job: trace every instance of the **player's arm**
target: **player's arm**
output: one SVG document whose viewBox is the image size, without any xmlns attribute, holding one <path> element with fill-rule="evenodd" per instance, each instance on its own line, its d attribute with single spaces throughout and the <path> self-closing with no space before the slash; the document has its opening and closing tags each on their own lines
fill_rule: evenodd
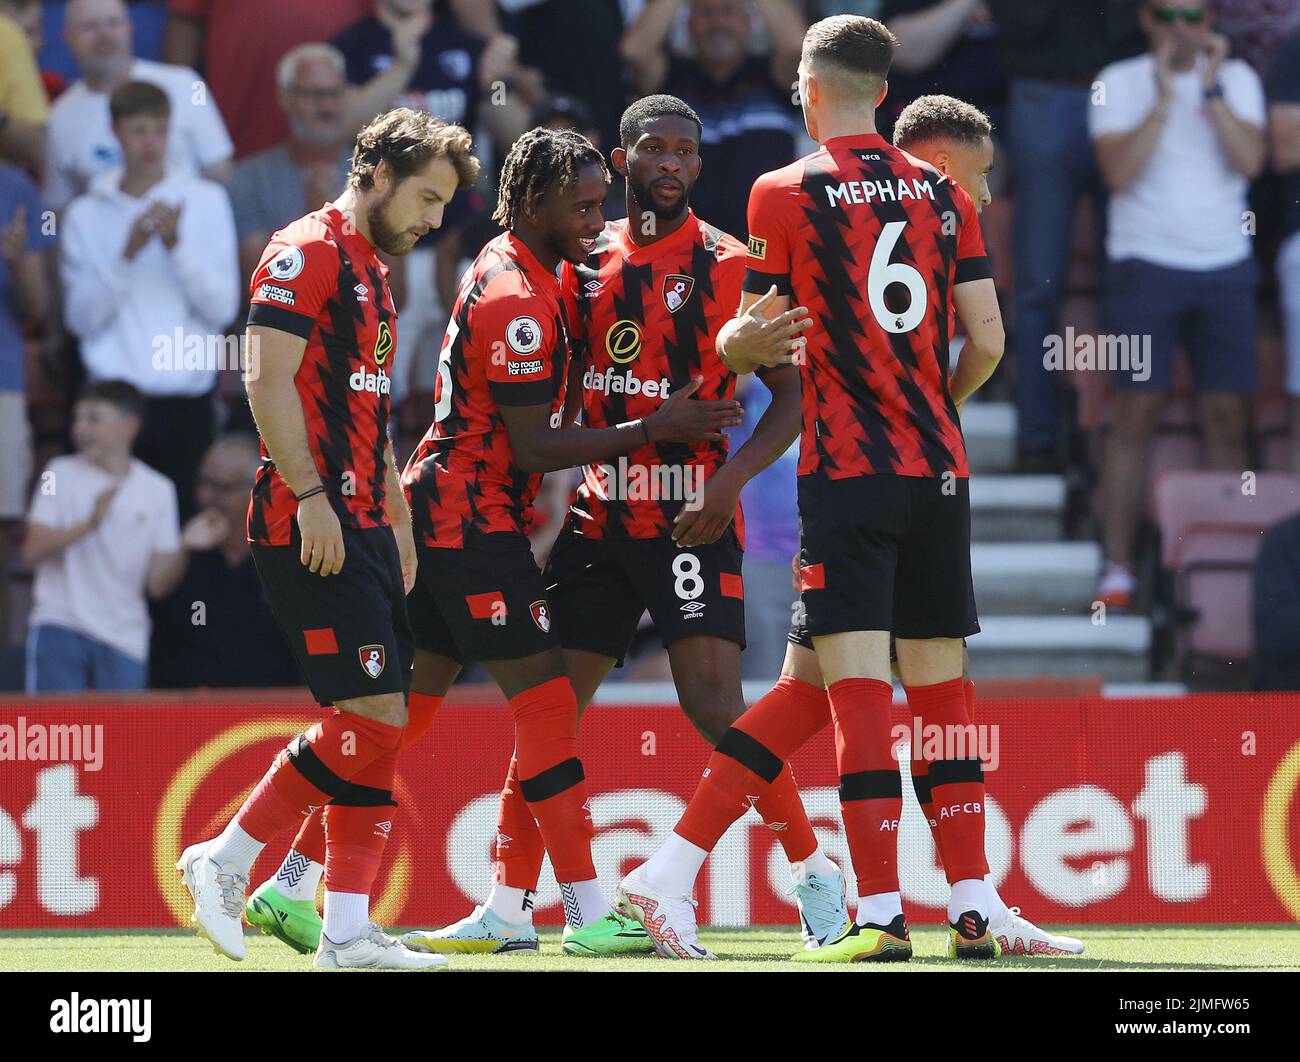
<svg viewBox="0 0 1300 1062">
<path fill-rule="evenodd" d="M 950 392 L 957 407 L 989 379 L 1002 356 L 1005 342 L 1004 329 L 994 279 L 986 277 L 953 285 L 953 301 L 957 314 L 967 334 L 967 339 L 950 382 Z"/>
<path fill-rule="evenodd" d="M 391 441 L 385 446 L 385 510 L 394 532 L 400 558 L 405 593 L 409 594 L 414 587 L 417 569 L 417 561 L 410 510 L 401 487 L 400 474 L 396 464 Z"/>
<path fill-rule="evenodd" d="M 782 366 L 777 368 L 759 371 L 757 375 L 771 393 L 771 401 L 748 440 L 704 485 L 703 496 L 697 504 L 688 503 L 678 514 L 674 522 L 673 539 L 682 547 L 705 545 L 718 539 L 732 522 L 742 489 L 752 478 L 779 458 L 799 435 L 801 422 L 801 391 L 799 369 L 794 366 Z"/>
<path fill-rule="evenodd" d="M 696 378 L 677 390 L 651 415 L 608 428 L 555 428 L 551 426 L 551 403 L 524 406 L 503 404 L 497 399 L 517 463 L 525 472 L 545 472 L 592 463 L 622 454 L 645 444 L 669 442 L 721 441 L 725 436 L 722 429 L 739 425 L 742 421 L 740 404 L 733 401 L 699 401 L 691 397 L 700 387 L 703 378 Z"/>
<path fill-rule="evenodd" d="M 251 412 L 271 460 L 296 498 L 311 490 L 316 492 L 298 503 L 297 518 L 302 540 L 301 561 L 312 571 L 326 576 L 342 569 L 344 549 L 340 524 L 324 489 L 310 450 L 304 414 L 294 381 L 306 350 L 307 338 L 268 326 L 250 324 L 246 331 L 247 350 L 256 354 L 245 382 Z"/>
<path fill-rule="evenodd" d="M 761 368 L 796 364 L 796 355 L 805 343 L 800 333 L 813 324 L 806 307 L 791 307 L 789 214 L 795 206 L 780 170 L 760 176 L 751 190 L 748 206 L 749 238 L 738 313 L 718 331 L 714 347 L 726 366 L 739 375 Z"/>
</svg>

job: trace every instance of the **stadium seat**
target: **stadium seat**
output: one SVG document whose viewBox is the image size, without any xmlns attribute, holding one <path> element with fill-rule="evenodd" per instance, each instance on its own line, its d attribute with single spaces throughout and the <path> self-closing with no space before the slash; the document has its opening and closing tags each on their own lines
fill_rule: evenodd
<svg viewBox="0 0 1300 1062">
<path fill-rule="evenodd" d="M 1161 563 L 1165 573 L 1166 633 L 1173 645 L 1174 661 L 1185 679 L 1207 667 L 1227 673 L 1244 683 L 1253 646 L 1251 616 L 1252 575 L 1264 530 L 1300 509 L 1300 477 L 1276 473 L 1256 473 L 1253 483 L 1237 473 L 1180 471 L 1163 473 L 1155 485 L 1155 516 L 1159 531 Z"/>
</svg>

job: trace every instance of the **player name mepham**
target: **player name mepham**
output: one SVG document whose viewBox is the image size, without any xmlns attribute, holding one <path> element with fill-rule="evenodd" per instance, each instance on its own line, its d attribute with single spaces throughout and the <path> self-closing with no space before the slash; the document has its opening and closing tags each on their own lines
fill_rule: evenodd
<svg viewBox="0 0 1300 1062">
<path fill-rule="evenodd" d="M 74 991 L 69 999 L 55 998 L 51 1003 L 50 1030 L 54 1033 L 131 1033 L 133 1042 L 148 1042 L 151 1038 L 151 999 L 83 999 Z"/>
<path fill-rule="evenodd" d="M 895 180 L 869 180 L 844 182 L 825 186 L 829 204 L 833 206 L 846 203 L 863 204 L 874 202 L 897 202 L 907 199 L 936 199 L 929 179 L 913 178 L 909 180 L 900 178 Z"/>
</svg>

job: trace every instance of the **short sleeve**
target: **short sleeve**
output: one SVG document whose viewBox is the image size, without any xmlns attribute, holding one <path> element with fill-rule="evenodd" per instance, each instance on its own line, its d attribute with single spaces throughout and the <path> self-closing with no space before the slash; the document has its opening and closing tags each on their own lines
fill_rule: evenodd
<svg viewBox="0 0 1300 1062">
<path fill-rule="evenodd" d="M 979 216 L 969 195 L 959 186 L 954 183 L 952 187 L 960 215 L 957 245 L 957 257 L 954 284 L 992 278 L 992 273 L 983 239 Z"/>
<path fill-rule="evenodd" d="M 743 247 L 728 247 L 718 262 L 714 284 L 715 300 L 725 319 L 734 315 L 738 309 L 745 278 L 748 268 L 748 255 Z"/>
<path fill-rule="evenodd" d="M 1225 66 L 1221 78 L 1227 106 L 1238 119 L 1261 128 L 1267 126 L 1267 103 L 1262 82 L 1253 69 L 1245 61 L 1235 60 Z"/>
<path fill-rule="evenodd" d="M 483 300 L 477 304 L 471 326 L 475 344 L 484 360 L 485 373 L 493 399 L 500 405 L 521 406 L 547 404 L 554 398 L 555 390 L 551 367 L 555 343 L 560 341 L 556 333 L 554 307 L 542 298 L 519 295 Z"/>
<path fill-rule="evenodd" d="M 789 213 L 793 206 L 793 201 L 781 170 L 761 175 L 754 185 L 750 195 L 747 218 L 749 231 L 747 265 L 743 286 L 745 291 L 762 295 L 774 283 L 780 294 L 790 294 L 790 233 L 792 229 Z"/>
<path fill-rule="evenodd" d="M 339 267 L 339 255 L 335 245 L 321 236 L 297 243 L 284 238 L 284 234 L 277 234 L 265 249 L 251 280 L 248 324 L 269 327 L 305 338 L 309 337 L 317 319 L 336 290 Z"/>
<path fill-rule="evenodd" d="M 1106 135 L 1130 132 L 1141 124 L 1155 102 L 1156 87 L 1153 75 L 1144 85 L 1142 77 L 1134 77 L 1130 60 L 1105 67 L 1096 78 L 1098 87 L 1090 93 L 1087 116 L 1089 137 L 1094 140 Z"/>
</svg>

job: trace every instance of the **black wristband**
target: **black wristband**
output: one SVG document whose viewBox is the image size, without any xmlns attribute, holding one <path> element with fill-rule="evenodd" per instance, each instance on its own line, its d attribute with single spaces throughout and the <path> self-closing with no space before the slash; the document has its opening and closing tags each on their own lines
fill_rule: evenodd
<svg viewBox="0 0 1300 1062">
<path fill-rule="evenodd" d="M 1225 93 L 1221 83 L 1217 82 L 1204 90 L 1203 99 L 1207 102 L 1217 99 L 1223 98 Z"/>
<path fill-rule="evenodd" d="M 326 493 L 326 486 L 319 484 L 300 494 L 295 495 L 295 499 L 299 502 L 303 501 L 318 494 Z"/>
</svg>

